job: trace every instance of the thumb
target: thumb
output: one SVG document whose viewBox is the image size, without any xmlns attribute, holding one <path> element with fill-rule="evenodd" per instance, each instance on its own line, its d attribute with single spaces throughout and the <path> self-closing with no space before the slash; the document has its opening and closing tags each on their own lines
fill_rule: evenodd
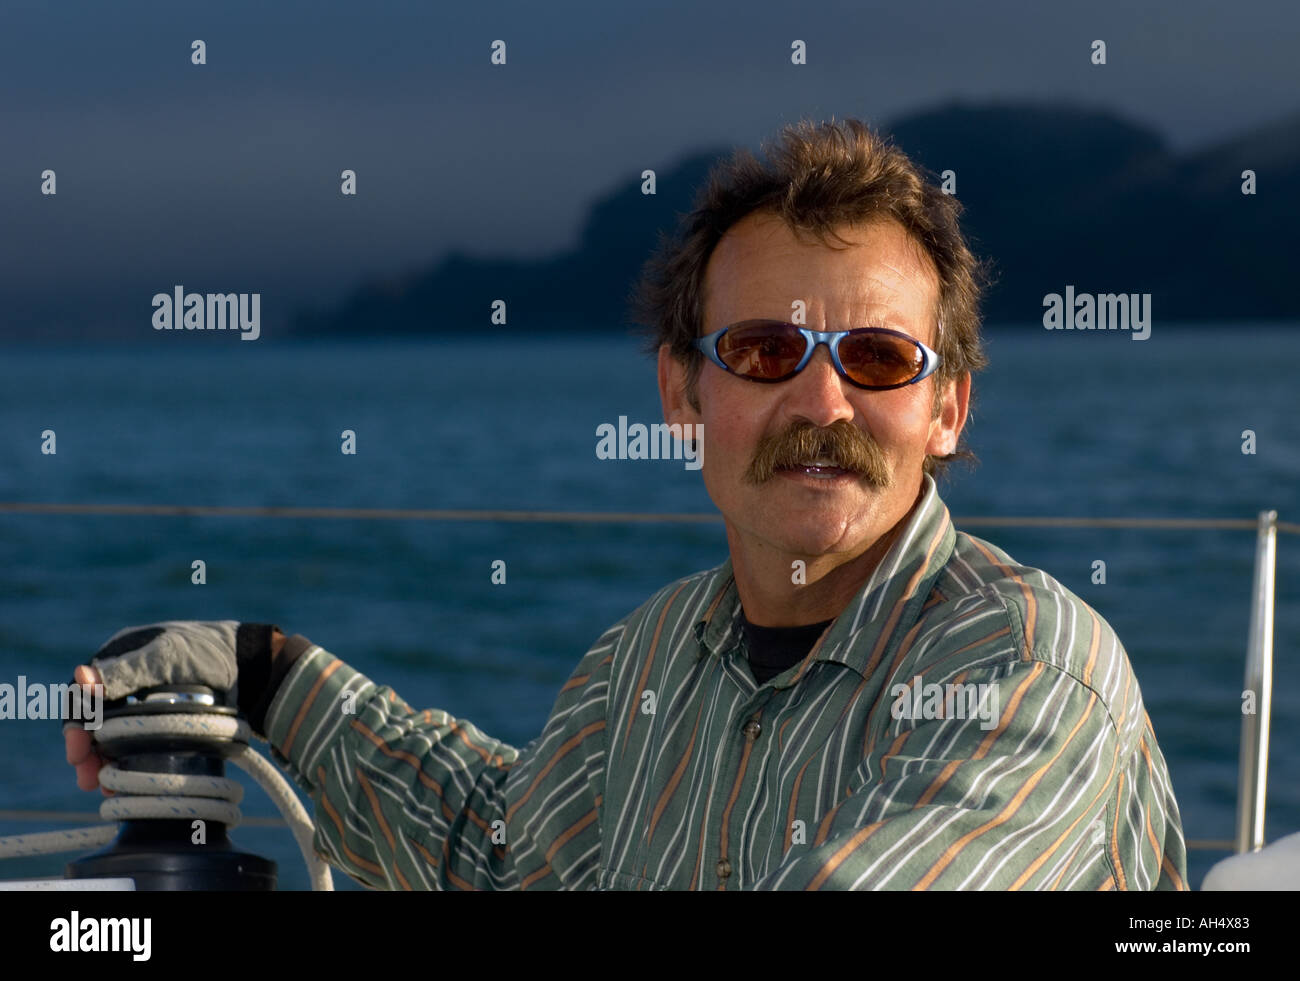
<svg viewBox="0 0 1300 981">
<path fill-rule="evenodd" d="M 104 683 L 97 668 L 91 665 L 78 665 L 74 671 L 74 681 L 78 684 L 84 686 L 89 686 Z"/>
</svg>

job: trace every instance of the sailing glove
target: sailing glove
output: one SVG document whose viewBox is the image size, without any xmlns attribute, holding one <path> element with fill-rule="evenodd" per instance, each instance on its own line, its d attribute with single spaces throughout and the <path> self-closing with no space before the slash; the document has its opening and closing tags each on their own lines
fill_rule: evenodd
<svg viewBox="0 0 1300 981">
<path fill-rule="evenodd" d="M 144 626 L 129 627 L 113 635 L 93 656 L 90 663 L 99 670 L 104 686 L 104 698 L 112 702 L 140 689 L 172 684 L 197 684 L 234 694 L 237 707 L 257 735 L 263 735 L 266 714 L 279 685 L 298 656 L 310 645 L 298 635 L 285 642 L 277 657 L 272 654 L 272 634 L 279 629 L 274 625 L 225 620 L 221 621 L 170 621 Z"/>
</svg>

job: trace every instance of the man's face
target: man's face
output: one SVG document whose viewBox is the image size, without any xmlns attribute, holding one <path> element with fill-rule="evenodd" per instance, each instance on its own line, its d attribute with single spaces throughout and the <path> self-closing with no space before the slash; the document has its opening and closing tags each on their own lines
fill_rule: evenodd
<svg viewBox="0 0 1300 981">
<path fill-rule="evenodd" d="M 725 518 L 732 554 L 752 559 L 837 555 L 843 562 L 860 555 L 903 518 L 917 500 L 926 454 L 943 455 L 954 451 L 966 414 L 970 376 L 946 383 L 938 416 L 933 415 L 935 376 L 892 391 L 860 390 L 838 375 L 824 346 L 819 346 L 803 372 L 783 382 L 765 385 L 732 374 L 707 361 L 701 368 L 698 386 L 699 412 L 685 400 L 685 368 L 664 346 L 659 357 L 660 390 L 668 423 L 703 423 L 703 475 L 708 493 Z M 836 233 L 851 247 L 833 249 L 808 236 L 800 240 L 778 217 L 755 213 L 733 226 L 717 245 L 705 271 L 704 334 L 747 319 L 793 320 L 794 300 L 805 302 L 807 328 L 828 331 L 874 326 L 893 328 L 934 347 L 939 284 L 931 262 L 895 221 L 840 227 Z M 789 432 L 802 426 L 849 428 L 850 442 L 874 443 L 880 473 L 874 478 L 859 472 L 827 478 L 796 467 L 777 469 L 768 479 L 752 483 L 752 466 L 763 441 L 781 457 Z"/>
</svg>

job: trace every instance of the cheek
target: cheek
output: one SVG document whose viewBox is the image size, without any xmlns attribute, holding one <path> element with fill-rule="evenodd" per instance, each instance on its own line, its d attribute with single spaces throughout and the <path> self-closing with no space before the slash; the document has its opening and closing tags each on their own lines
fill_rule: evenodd
<svg viewBox="0 0 1300 981">
<path fill-rule="evenodd" d="M 710 457 L 716 462 L 716 470 L 747 465 L 757 444 L 759 434 L 750 430 L 745 424 L 743 415 L 722 411 L 707 417 L 704 422 L 705 468 L 707 472 Z"/>
<path fill-rule="evenodd" d="M 722 379 L 723 384 L 714 385 L 706 392 L 701 385 L 702 415 L 706 453 L 706 469 L 710 450 L 717 460 L 730 460 L 740 457 L 747 465 L 763 433 L 761 408 L 745 398 L 747 391 L 725 383 L 731 379 Z"/>
<path fill-rule="evenodd" d="M 859 404 L 859 416 L 868 431 L 883 448 L 894 454 L 907 455 L 914 450 L 922 455 L 928 437 L 931 419 L 929 394 L 921 398 L 913 398 L 910 393 L 904 394 L 899 391 L 878 394 L 882 396 L 893 396 Z"/>
</svg>

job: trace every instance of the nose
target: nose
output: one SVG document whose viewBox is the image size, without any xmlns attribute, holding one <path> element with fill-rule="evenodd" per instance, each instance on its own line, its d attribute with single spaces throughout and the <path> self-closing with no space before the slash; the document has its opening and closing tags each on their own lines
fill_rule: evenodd
<svg viewBox="0 0 1300 981">
<path fill-rule="evenodd" d="M 826 427 L 841 419 L 852 422 L 856 412 L 848 397 L 848 390 L 853 387 L 837 372 L 826 344 L 818 344 L 809 362 L 799 374 L 783 383 L 787 390 L 784 394 L 783 407 L 790 420 L 805 420 L 815 426 Z"/>
</svg>

